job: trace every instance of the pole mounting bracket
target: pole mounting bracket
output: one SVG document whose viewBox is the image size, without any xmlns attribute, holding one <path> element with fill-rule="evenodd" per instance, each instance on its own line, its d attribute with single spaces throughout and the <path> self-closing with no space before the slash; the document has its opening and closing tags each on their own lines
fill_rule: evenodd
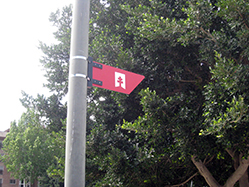
<svg viewBox="0 0 249 187">
<path fill-rule="evenodd" d="M 94 62 L 92 57 L 89 56 L 88 59 L 88 76 L 87 87 L 90 88 L 92 87 L 92 84 L 94 84 L 102 86 L 103 82 L 102 84 L 102 81 L 93 79 L 92 77 L 93 75 L 93 67 L 95 67 L 101 69 L 104 67 L 100 64 Z"/>
</svg>

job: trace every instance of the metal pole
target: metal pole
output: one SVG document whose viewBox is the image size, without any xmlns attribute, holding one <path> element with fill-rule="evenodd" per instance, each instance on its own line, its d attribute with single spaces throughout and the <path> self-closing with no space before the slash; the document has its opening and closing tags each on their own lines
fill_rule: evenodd
<svg viewBox="0 0 249 187">
<path fill-rule="evenodd" d="M 86 99 L 87 93 L 87 68 L 88 46 L 89 17 L 90 0 L 75 0 L 73 7 L 73 17 L 71 37 L 70 65 L 69 70 L 69 92 L 67 118 L 66 148 L 65 173 L 65 187 L 85 187 L 85 160 L 86 138 L 86 113 L 87 103 Z"/>
</svg>

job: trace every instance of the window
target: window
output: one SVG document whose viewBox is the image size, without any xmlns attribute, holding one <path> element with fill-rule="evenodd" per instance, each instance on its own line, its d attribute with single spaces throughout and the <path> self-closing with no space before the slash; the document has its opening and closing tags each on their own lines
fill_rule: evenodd
<svg viewBox="0 0 249 187">
<path fill-rule="evenodd" d="M 25 185 L 25 184 L 24 180 L 19 180 L 19 187 L 24 187 Z"/>
<path fill-rule="evenodd" d="M 5 166 L 0 166 L 0 175 L 3 175 L 4 167 Z"/>
<path fill-rule="evenodd" d="M 0 153 L 3 157 L 4 154 L 2 149 L 1 151 L 3 145 L 2 142 L 2 140 L 0 140 Z"/>
<path fill-rule="evenodd" d="M 10 184 L 15 184 L 16 182 L 16 180 L 14 179 L 10 179 Z"/>
<path fill-rule="evenodd" d="M 2 187 L 3 179 L 0 179 L 0 187 Z"/>
</svg>

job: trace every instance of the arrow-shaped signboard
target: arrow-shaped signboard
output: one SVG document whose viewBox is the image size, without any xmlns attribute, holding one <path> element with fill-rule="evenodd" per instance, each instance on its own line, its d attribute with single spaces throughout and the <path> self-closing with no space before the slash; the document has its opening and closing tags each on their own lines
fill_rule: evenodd
<svg viewBox="0 0 249 187">
<path fill-rule="evenodd" d="M 144 76 L 142 75 L 127 71 L 117 68 L 103 64 L 97 62 L 93 62 L 92 71 L 92 75 L 91 79 L 93 80 L 92 85 L 98 87 L 110 90 L 127 94 L 130 94 L 144 78 Z"/>
</svg>

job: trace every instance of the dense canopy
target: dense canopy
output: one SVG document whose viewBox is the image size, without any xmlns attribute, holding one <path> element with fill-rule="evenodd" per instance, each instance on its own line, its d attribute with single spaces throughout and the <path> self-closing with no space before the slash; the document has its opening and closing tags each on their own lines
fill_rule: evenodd
<svg viewBox="0 0 249 187">
<path fill-rule="evenodd" d="M 145 79 L 130 95 L 126 95 L 96 88 L 88 89 L 87 153 L 86 186 L 175 186 L 200 186 L 225 187 L 236 186 L 245 187 L 249 186 L 248 175 L 249 160 L 248 155 L 248 141 L 249 131 L 248 126 L 249 58 L 249 47 L 248 43 L 249 35 L 249 3 L 244 0 L 239 1 L 235 0 L 173 0 L 112 0 L 106 1 L 92 0 L 91 5 L 89 43 L 89 55 L 96 61 L 144 75 Z M 36 99 L 24 94 L 21 100 L 25 108 L 32 109 L 39 117 L 39 123 L 44 125 L 61 151 L 54 160 L 53 164 L 40 175 L 63 180 L 65 124 L 67 104 L 63 101 L 68 91 L 67 86 L 71 25 L 71 5 L 51 14 L 50 20 L 59 30 L 53 34 L 59 43 L 49 46 L 41 42 L 40 48 L 44 54 L 41 60 L 48 82 L 47 86 L 53 94 L 47 97 L 38 95 Z M 7 152 L 11 141 L 8 137 L 3 145 Z M 12 129 L 19 128 L 19 124 Z M 9 136 L 14 133 L 13 129 Z"/>
</svg>

